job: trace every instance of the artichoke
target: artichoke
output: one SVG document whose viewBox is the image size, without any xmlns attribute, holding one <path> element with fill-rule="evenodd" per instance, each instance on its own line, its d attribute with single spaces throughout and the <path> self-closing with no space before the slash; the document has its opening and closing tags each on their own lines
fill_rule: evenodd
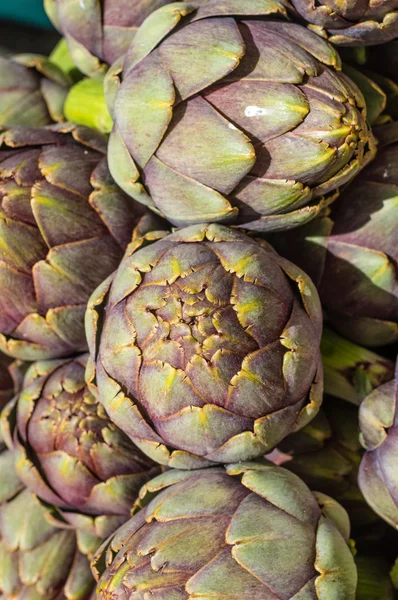
<svg viewBox="0 0 398 600">
<path fill-rule="evenodd" d="M 330 42 L 337 45 L 348 46 L 362 46 L 383 44 L 398 37 L 398 0 L 380 0 L 376 2 L 369 0 L 348 0 L 342 3 L 335 0 L 322 0 L 318 2 L 314 0 L 292 0 L 293 5 L 301 16 L 308 22 L 313 25 L 313 29 L 321 35 L 327 35 Z"/>
<path fill-rule="evenodd" d="M 105 88 L 114 123 L 109 146 L 109 162 L 111 173 L 119 185 L 133 197 L 178 226 L 209 222 L 235 223 L 247 229 L 265 231 L 292 228 L 308 221 L 336 197 L 337 188 L 354 177 L 375 152 L 373 138 L 367 126 L 364 100 L 358 89 L 340 70 L 339 57 L 331 45 L 300 25 L 273 19 L 287 14 L 284 4 L 275 0 L 265 3 L 210 0 L 206 2 L 174 3 L 160 9 L 148 17 L 135 36 L 121 68 L 116 64 L 107 74 Z"/>
<path fill-rule="evenodd" d="M 378 519 L 376 514 L 370 510 L 358 487 L 357 480 L 358 471 L 362 455 L 359 439 L 358 409 L 335 398 L 328 398 L 323 404 L 323 408 L 313 421 L 300 431 L 286 438 L 278 448 L 286 454 L 284 466 L 299 476 L 311 488 L 332 496 L 346 509 L 354 526 L 366 526 Z"/>
<path fill-rule="evenodd" d="M 368 503 L 377 514 L 398 530 L 398 471 L 397 467 L 398 455 L 398 379 L 394 379 L 388 383 L 384 384 L 372 392 L 363 402 L 360 408 L 361 441 L 366 451 L 361 462 L 358 481 L 363 494 Z"/>
<path fill-rule="evenodd" d="M 85 383 L 86 355 L 75 358 L 38 362 L 31 365 L 24 378 L 22 390 L 4 410 L 3 419 L 8 437 L 14 441 L 17 473 L 23 483 L 41 499 L 58 509 L 58 521 L 68 523 L 79 531 L 82 548 L 88 545 L 87 554 L 98 539 L 104 539 L 128 518 L 131 506 L 137 498 L 140 487 L 159 472 L 159 467 L 142 454 L 131 442 L 109 419 L 101 404 L 92 396 Z"/>
<path fill-rule="evenodd" d="M 26 361 L 62 357 L 87 349 L 84 331 L 84 314 L 90 294 L 117 266 L 131 237 L 133 228 L 143 208 L 121 191 L 114 183 L 109 174 L 106 157 L 106 138 L 92 130 L 67 125 L 42 128 L 11 129 L 3 134 L 3 143 L 0 153 L 0 349 L 10 355 Z"/>
<path fill-rule="evenodd" d="M 322 399 L 322 367 L 319 346 L 322 324 L 322 316 L 318 296 L 309 278 L 292 264 L 280 258 L 268 244 L 259 242 L 235 230 L 215 224 L 190 226 L 137 250 L 131 244 L 117 271 L 98 288 L 89 301 L 86 325 L 92 360 L 88 372 L 88 379 L 110 417 L 142 450 L 157 462 L 179 468 L 196 468 L 216 463 L 251 459 L 271 450 L 280 440 L 314 416 Z"/>
<path fill-rule="evenodd" d="M 380 149 L 376 158 L 345 191 L 332 207 L 329 215 L 316 220 L 301 229 L 282 236 L 269 236 L 269 241 L 287 258 L 294 257 L 294 261 L 311 276 L 319 291 L 323 305 L 331 322 L 346 337 L 364 346 L 381 346 L 398 341 L 398 209 L 398 121 L 378 128 L 377 132 L 380 137 Z"/>
<path fill-rule="evenodd" d="M 17 126 L 32 127 L 39 127 L 63 120 L 63 106 L 68 93 L 68 89 L 72 82 L 70 78 L 57 66 L 44 56 L 31 54 L 24 54 L 8 59 L 0 56 L 0 128 Z"/>
<path fill-rule="evenodd" d="M 141 510 L 119 530 L 108 544 L 101 548 L 94 560 L 94 566 L 101 576 L 97 589 L 97 597 L 102 599 L 151 597 L 180 600 L 199 598 L 229 598 L 268 600 L 301 598 L 354 600 L 356 584 L 356 568 L 346 542 L 349 535 L 349 520 L 343 508 L 325 495 L 312 493 L 298 477 L 282 468 L 267 464 L 244 463 L 228 466 L 226 470 L 218 468 L 196 471 L 169 471 L 151 481 L 141 492 Z"/>
<path fill-rule="evenodd" d="M 57 28 L 65 37 L 75 63 L 82 72 L 90 76 L 97 75 L 126 52 L 133 36 L 138 27 L 151 12 L 168 3 L 170 0 L 109 0 L 93 0 L 82 2 L 77 2 L 73 0 L 44 0 L 44 6 L 49 17 Z"/>
<path fill-rule="evenodd" d="M 0 430 L 0 597 L 4 600 L 26 599 L 35 600 L 86 600 L 92 592 L 95 584 L 91 574 L 88 560 L 78 548 L 76 533 L 71 529 L 58 529 L 52 525 L 45 510 L 34 495 L 22 483 L 15 472 L 13 451 L 5 448 Z"/>
</svg>

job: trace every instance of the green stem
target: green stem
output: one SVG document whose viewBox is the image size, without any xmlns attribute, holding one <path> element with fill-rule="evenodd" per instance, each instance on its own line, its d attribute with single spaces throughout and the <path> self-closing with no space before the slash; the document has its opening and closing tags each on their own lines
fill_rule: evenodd
<svg viewBox="0 0 398 600">
<path fill-rule="evenodd" d="M 333 331 L 325 329 L 322 337 L 321 348 L 324 371 L 324 387 L 326 393 L 358 405 L 373 389 L 393 378 L 394 366 L 392 362 L 377 354 L 345 339 Z"/>
<path fill-rule="evenodd" d="M 106 105 L 103 87 L 103 80 L 99 78 L 84 78 L 70 89 L 64 107 L 65 118 L 69 121 L 96 129 L 103 133 L 110 133 L 113 126 L 113 122 Z"/>
</svg>

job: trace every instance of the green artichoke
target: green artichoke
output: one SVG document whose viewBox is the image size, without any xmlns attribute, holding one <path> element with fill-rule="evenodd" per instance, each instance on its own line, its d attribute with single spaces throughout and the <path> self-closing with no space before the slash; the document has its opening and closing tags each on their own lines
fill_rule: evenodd
<svg viewBox="0 0 398 600">
<path fill-rule="evenodd" d="M 75 63 L 82 72 L 88 75 L 97 75 L 106 68 L 106 64 L 111 64 L 126 52 L 133 36 L 139 26 L 151 12 L 168 3 L 171 0 L 105 0 L 92 0 L 81 2 L 73 0 L 44 0 L 44 6 L 49 17 L 60 32 L 64 35 Z"/>
<path fill-rule="evenodd" d="M 188 600 L 196 598 L 268 600 L 303 598 L 322 600 L 354 600 L 357 576 L 354 561 L 346 543 L 349 535 L 349 519 L 341 506 L 323 494 L 312 493 L 298 477 L 282 468 L 267 464 L 244 463 L 228 466 L 226 470 L 219 468 L 188 472 L 172 470 L 152 480 L 141 492 L 141 510 L 115 534 L 112 540 L 99 551 L 93 564 L 101 576 L 97 589 L 97 597 L 106 600 L 114 598 L 155 598 L 171 600 Z"/>
<path fill-rule="evenodd" d="M 0 349 L 9 355 L 25 360 L 45 359 L 71 355 L 87 348 L 84 332 L 84 314 L 90 294 L 117 266 L 131 237 L 133 228 L 143 208 L 121 191 L 114 183 L 109 174 L 106 157 L 106 138 L 94 131 L 66 124 L 42 128 L 16 128 L 3 133 L 0 155 Z"/>
<path fill-rule="evenodd" d="M 398 461 L 398 378 L 397 378 L 373 391 L 363 402 L 360 408 L 361 441 L 366 450 L 360 466 L 358 481 L 363 494 L 369 504 L 377 514 L 398 530 L 398 471 L 397 467 Z"/>
<path fill-rule="evenodd" d="M 14 452 L 4 447 L 0 431 L 0 597 L 4 600 L 86 600 L 93 591 L 95 583 L 91 574 L 88 560 L 78 548 L 76 533 L 72 530 L 60 529 L 54 527 L 47 518 L 47 513 L 38 500 L 23 484 L 16 474 L 14 463 Z"/>
<path fill-rule="evenodd" d="M 109 146 L 109 162 L 111 173 L 119 185 L 133 197 L 178 226 L 207 222 L 235 223 L 247 229 L 262 231 L 288 229 L 307 222 L 336 197 L 336 189 L 354 177 L 375 153 L 373 138 L 367 126 L 364 100 L 355 85 L 340 72 L 340 58 L 331 45 L 300 25 L 274 20 L 286 15 L 286 6 L 277 0 L 265 3 L 249 0 L 245 2 L 210 0 L 206 2 L 173 3 L 160 9 L 148 17 L 135 36 L 121 68 L 117 64 L 108 72 L 105 88 L 114 123 Z"/>
<path fill-rule="evenodd" d="M 331 322 L 346 337 L 366 346 L 382 346 L 398 340 L 398 149 L 398 121 L 376 129 L 380 139 L 380 149 L 376 158 L 346 190 L 332 207 L 329 215 L 316 220 L 300 229 L 282 236 L 269 236 L 269 241 L 287 258 L 294 257 L 294 261 L 311 276 L 319 291 L 323 305 Z"/>
<path fill-rule="evenodd" d="M 323 36 L 327 35 L 330 42 L 336 45 L 349 46 L 377 45 L 385 43 L 398 37 L 398 0 L 380 0 L 376 2 L 369 0 L 347 0 L 343 2 L 336 0 L 321 0 L 317 2 L 313 0 L 292 0 L 293 5 L 301 16 L 308 22 L 313 25 L 313 29 Z"/>
<path fill-rule="evenodd" d="M 104 409 L 89 391 L 85 383 L 86 355 L 75 358 L 36 362 L 30 366 L 24 378 L 22 390 L 3 411 L 3 420 L 8 437 L 14 442 L 17 474 L 25 485 L 41 499 L 58 509 L 60 522 L 64 521 L 79 530 L 82 546 L 95 546 L 96 540 L 106 538 L 129 517 L 131 506 L 134 502 L 142 485 L 159 472 L 159 467 L 141 453 L 121 431 L 111 422 Z"/>
<path fill-rule="evenodd" d="M 359 439 L 358 409 L 335 398 L 328 398 L 323 404 L 323 408 L 313 421 L 300 431 L 286 438 L 279 447 L 285 455 L 283 465 L 298 475 L 311 488 L 332 496 L 347 510 L 353 526 L 366 526 L 378 520 L 377 516 L 368 506 L 359 489 L 357 482 L 358 471 L 362 456 L 361 446 Z"/>
<path fill-rule="evenodd" d="M 24 54 L 8 59 L 0 56 L 0 128 L 17 126 L 32 127 L 39 127 L 63 120 L 63 108 L 72 80 L 45 56 L 30 54 Z"/>
<path fill-rule="evenodd" d="M 310 279 L 292 264 L 280 258 L 268 244 L 258 242 L 235 230 L 215 224 L 190 226 L 136 251 L 131 245 L 117 271 L 96 290 L 89 302 L 86 325 L 92 360 L 88 373 L 88 378 L 110 417 L 142 450 L 157 462 L 179 468 L 197 468 L 211 464 L 251 459 L 271 450 L 283 438 L 315 416 L 322 399 L 322 367 L 319 346 L 322 324 L 322 315 L 318 297 Z"/>
</svg>

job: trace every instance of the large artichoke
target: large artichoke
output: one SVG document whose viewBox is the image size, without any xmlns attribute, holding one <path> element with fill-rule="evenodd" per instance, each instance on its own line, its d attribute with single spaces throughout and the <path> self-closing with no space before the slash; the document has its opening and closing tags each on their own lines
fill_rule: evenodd
<svg viewBox="0 0 398 600">
<path fill-rule="evenodd" d="M 97 586 L 97 597 L 106 600 L 116 598 L 151 598 L 183 600 L 212 598 L 269 600 L 303 598 L 322 600 L 351 600 L 355 599 L 356 573 L 354 561 L 346 543 L 349 533 L 349 520 L 343 508 L 326 496 L 312 493 L 298 477 L 279 467 L 243 462 L 225 469 L 219 468 L 189 472 L 171 471 L 152 480 L 141 492 L 141 510 L 117 532 L 106 550 L 102 548 L 97 557 L 100 573 L 106 568 Z"/>
<path fill-rule="evenodd" d="M 171 1 L 169 0 L 94 0 L 79 2 L 72 0 L 43 0 L 48 15 L 59 31 L 65 36 L 72 56 L 76 64 L 82 72 L 88 75 L 98 75 L 104 68 L 101 63 L 111 64 L 126 52 L 133 36 L 138 27 L 151 12 Z"/>
<path fill-rule="evenodd" d="M 0 56 L 0 128 L 13 126 L 38 127 L 48 125 L 56 121 L 63 121 L 63 106 L 68 93 L 68 89 L 72 82 L 70 78 L 57 66 L 44 56 L 31 54 L 32 55 L 18 55 L 10 59 Z"/>
<path fill-rule="evenodd" d="M 322 409 L 312 422 L 300 431 L 286 438 L 279 447 L 285 454 L 283 463 L 285 467 L 300 476 L 310 488 L 330 495 L 340 503 L 347 511 L 354 526 L 366 526 L 371 523 L 378 520 L 377 515 L 370 510 L 358 487 L 357 480 L 358 471 L 362 455 L 359 439 L 358 409 L 335 398 L 327 398 Z"/>
<path fill-rule="evenodd" d="M 322 207 L 336 197 L 336 189 L 354 177 L 374 153 L 373 139 L 366 123 L 366 110 L 362 96 L 354 84 L 339 71 L 339 57 L 331 45 L 300 25 L 273 20 L 286 14 L 286 7 L 277 0 L 265 4 L 250 0 L 243 2 L 210 0 L 206 2 L 174 3 L 160 9 L 147 18 L 134 38 L 120 70 L 116 65 L 109 71 L 106 82 L 107 97 L 115 124 L 109 147 L 110 169 L 115 179 L 125 191 L 178 226 L 207 222 L 236 223 L 249 230 L 276 230 L 294 227 L 312 219 Z"/>
<path fill-rule="evenodd" d="M 323 35 L 327 33 L 330 42 L 337 45 L 350 46 L 375 45 L 384 43 L 398 37 L 398 0 L 347 0 L 343 2 L 336 0 L 292 0 L 293 5 L 304 19 L 315 26 L 314 29 Z"/>
<path fill-rule="evenodd" d="M 86 349 L 83 320 L 87 301 L 91 293 L 117 266 L 130 239 L 134 225 L 142 208 L 116 186 L 109 174 L 105 153 L 106 139 L 92 130 L 65 125 L 46 128 L 19 128 L 4 132 L 0 158 L 0 349 L 14 357 L 29 360 L 67 356 Z"/>
<path fill-rule="evenodd" d="M 270 236 L 270 240 L 282 254 L 288 258 L 292 257 L 312 278 L 320 293 L 321 299 L 330 320 L 343 335 L 361 344 L 369 346 L 379 346 L 398 341 L 398 204 L 398 122 L 379 127 L 381 146 L 376 158 L 347 189 L 332 207 L 330 215 L 317 219 L 303 228 L 282 236 Z"/>
<path fill-rule="evenodd" d="M 131 245 L 115 274 L 102 284 L 90 299 L 86 322 L 88 339 L 95 369 L 89 376 L 99 390 L 100 398 L 112 420 L 146 453 L 160 463 L 180 468 L 196 468 L 215 463 L 249 459 L 264 454 L 294 429 L 306 422 L 315 414 L 322 399 L 322 368 L 319 347 L 322 319 L 318 296 L 309 278 L 292 264 L 280 258 L 267 243 L 262 244 L 235 230 L 215 224 L 188 227 L 134 252 Z"/>
<path fill-rule="evenodd" d="M 397 378 L 373 391 L 363 402 L 360 408 L 360 425 L 362 434 L 361 439 L 366 451 L 362 460 L 359 473 L 359 485 L 369 505 L 386 521 L 398 530 L 398 392 L 398 380 Z"/>
<path fill-rule="evenodd" d="M 141 453 L 121 431 L 111 422 L 104 409 L 89 391 L 85 383 L 86 355 L 77 358 L 36 362 L 29 368 L 24 378 L 22 390 L 4 411 L 3 422 L 7 417 L 10 424 L 9 437 L 14 441 L 17 472 L 23 483 L 41 499 L 59 509 L 60 518 L 78 529 L 82 539 L 82 545 L 97 543 L 95 538 L 104 539 L 128 518 L 131 506 L 136 499 L 141 486 L 159 472 L 159 467 Z M 13 433 L 13 425 L 16 421 L 16 429 Z"/>
</svg>

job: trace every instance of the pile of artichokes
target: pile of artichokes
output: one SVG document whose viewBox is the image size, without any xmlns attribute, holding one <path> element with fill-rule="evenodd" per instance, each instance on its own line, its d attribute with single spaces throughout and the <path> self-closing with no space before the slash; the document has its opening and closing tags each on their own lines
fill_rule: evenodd
<svg viewBox="0 0 398 600">
<path fill-rule="evenodd" d="M 100 0 L 94 1 L 44 0 L 47 14 L 63 37 L 50 56 L 20 55 L 0 60 L 0 600 L 395 600 L 398 594 L 398 0 L 361 1 L 259 0 Z"/>
</svg>

